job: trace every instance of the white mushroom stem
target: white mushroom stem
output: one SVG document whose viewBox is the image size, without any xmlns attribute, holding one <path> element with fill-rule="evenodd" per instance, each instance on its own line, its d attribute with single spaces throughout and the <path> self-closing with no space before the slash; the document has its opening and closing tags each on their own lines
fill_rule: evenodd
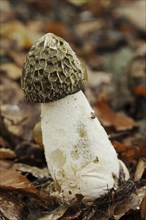
<svg viewBox="0 0 146 220">
<path fill-rule="evenodd" d="M 119 173 L 120 167 L 116 152 L 108 138 L 107 134 L 97 118 L 93 118 L 93 110 L 90 106 L 85 96 L 82 91 L 76 93 L 54 102 L 45 104 L 41 104 L 41 121 L 43 141 L 46 159 L 52 177 L 59 187 L 59 190 L 66 202 L 68 202 L 78 194 L 82 194 L 86 200 L 91 201 L 107 193 L 109 189 L 115 186 L 119 177 Z"/>
</svg>

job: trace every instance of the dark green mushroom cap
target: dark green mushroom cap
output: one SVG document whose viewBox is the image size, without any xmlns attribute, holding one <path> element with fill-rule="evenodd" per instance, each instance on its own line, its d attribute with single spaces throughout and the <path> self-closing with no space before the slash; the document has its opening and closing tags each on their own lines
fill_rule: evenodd
<svg viewBox="0 0 146 220">
<path fill-rule="evenodd" d="M 47 33 L 47 34 L 40 38 L 31 48 L 26 58 L 23 69 L 22 74 L 21 85 L 24 92 L 27 100 L 31 102 L 38 103 L 45 103 L 55 101 L 59 99 L 63 98 L 68 95 L 73 94 L 77 92 L 82 89 L 84 85 L 87 80 L 87 75 L 86 71 L 84 67 L 80 62 L 76 55 L 67 42 L 61 38 L 51 33 Z"/>
</svg>

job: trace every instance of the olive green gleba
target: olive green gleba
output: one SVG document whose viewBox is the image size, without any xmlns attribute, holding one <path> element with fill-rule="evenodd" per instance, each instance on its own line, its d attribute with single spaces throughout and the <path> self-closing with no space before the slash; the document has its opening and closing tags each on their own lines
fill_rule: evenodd
<svg viewBox="0 0 146 220">
<path fill-rule="evenodd" d="M 66 96 L 77 92 L 83 88 L 84 84 L 87 80 L 87 76 L 86 71 L 84 67 L 80 62 L 76 55 L 70 47 L 69 44 L 62 39 L 58 37 L 53 34 L 46 34 L 35 43 L 30 50 L 28 54 L 24 65 L 21 83 L 26 96 L 27 100 L 31 102 L 41 103 L 50 102 L 63 98 Z"/>
</svg>

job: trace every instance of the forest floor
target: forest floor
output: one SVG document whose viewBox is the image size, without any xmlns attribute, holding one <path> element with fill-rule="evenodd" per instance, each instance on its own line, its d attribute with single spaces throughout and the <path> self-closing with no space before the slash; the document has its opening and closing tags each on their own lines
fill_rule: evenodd
<svg viewBox="0 0 146 220">
<path fill-rule="evenodd" d="M 0 89 L 1 95 L 0 106 L 1 110 L 0 133 L 0 220 L 84 220 L 109 220 L 131 220 L 146 219 L 146 134 L 146 65 L 145 61 L 146 55 L 146 24 L 145 20 L 146 14 L 145 10 L 146 6 L 145 0 L 77 0 L 46 0 L 42 1 L 36 0 L 1 0 L 1 44 L 0 48 L 1 64 L 0 77 L 1 85 Z M 111 141 L 117 152 L 119 157 L 126 165 L 130 173 L 130 180 L 122 186 L 116 191 L 111 191 L 106 196 L 96 200 L 93 204 L 85 205 L 81 201 L 77 204 L 68 205 L 61 205 L 56 197 L 50 196 L 50 191 L 53 181 L 50 175 L 46 164 L 40 129 L 40 105 L 27 103 L 20 85 L 21 74 L 26 55 L 33 43 L 47 32 L 51 32 L 65 39 L 71 46 L 86 67 L 88 75 L 88 82 L 84 89 L 85 94 L 100 121 L 107 132 Z"/>
</svg>

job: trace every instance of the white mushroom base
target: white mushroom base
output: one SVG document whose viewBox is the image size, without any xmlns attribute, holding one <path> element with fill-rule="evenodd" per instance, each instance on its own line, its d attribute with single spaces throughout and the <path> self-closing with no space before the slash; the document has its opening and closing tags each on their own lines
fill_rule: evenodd
<svg viewBox="0 0 146 220">
<path fill-rule="evenodd" d="M 66 203 L 76 197 L 77 194 L 82 194 L 85 200 L 91 201 L 107 193 L 109 189 L 116 186 L 119 175 L 119 171 L 120 167 L 116 152 L 108 138 L 107 134 L 97 118 L 93 118 L 93 111 L 82 91 L 74 94 L 54 102 L 46 104 L 41 104 L 41 121 L 43 140 L 45 151 L 46 160 L 51 174 L 56 184 L 57 188 L 64 199 Z"/>
</svg>

